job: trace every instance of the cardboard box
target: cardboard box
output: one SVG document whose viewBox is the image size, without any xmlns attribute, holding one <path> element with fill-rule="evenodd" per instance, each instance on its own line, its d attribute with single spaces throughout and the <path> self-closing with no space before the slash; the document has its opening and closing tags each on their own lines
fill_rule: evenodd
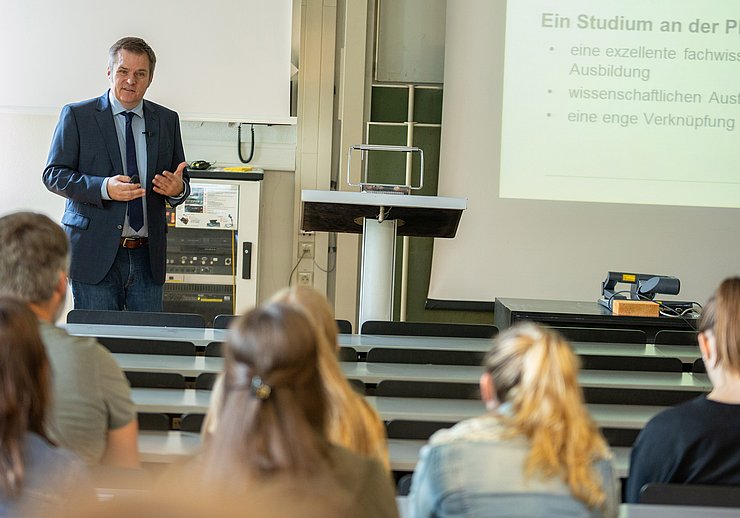
<svg viewBox="0 0 740 518">
<path fill-rule="evenodd" d="M 614 315 L 627 316 L 634 316 L 655 317 L 659 317 L 659 306 L 656 302 L 646 301 L 622 300 L 613 300 L 612 305 L 612 312 Z"/>
</svg>

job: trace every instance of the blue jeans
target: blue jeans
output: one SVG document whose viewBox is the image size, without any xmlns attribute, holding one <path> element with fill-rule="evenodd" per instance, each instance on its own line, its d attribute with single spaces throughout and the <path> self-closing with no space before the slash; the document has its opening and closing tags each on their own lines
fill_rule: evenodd
<svg viewBox="0 0 740 518">
<path fill-rule="evenodd" d="M 163 285 L 155 282 L 152 277 L 149 259 L 149 251 L 147 245 L 136 249 L 128 249 L 120 247 L 112 267 L 103 279 L 97 284 L 87 284 L 72 280 L 71 285 L 75 309 L 112 310 L 120 310 L 154 312 L 161 312 L 163 308 Z"/>
</svg>

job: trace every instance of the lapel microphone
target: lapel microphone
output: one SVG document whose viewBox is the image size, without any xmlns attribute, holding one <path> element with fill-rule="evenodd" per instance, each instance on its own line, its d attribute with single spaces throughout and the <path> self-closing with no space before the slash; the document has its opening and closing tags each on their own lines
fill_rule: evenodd
<svg viewBox="0 0 740 518">
<path fill-rule="evenodd" d="M 142 131 L 142 134 L 146 135 L 147 137 L 151 137 L 153 136 L 153 132 L 151 131 Z"/>
</svg>

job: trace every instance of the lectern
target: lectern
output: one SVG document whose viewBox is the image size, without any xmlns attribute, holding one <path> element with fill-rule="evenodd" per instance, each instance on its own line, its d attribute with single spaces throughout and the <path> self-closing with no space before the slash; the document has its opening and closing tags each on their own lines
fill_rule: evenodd
<svg viewBox="0 0 740 518">
<path fill-rule="evenodd" d="M 301 200 L 301 228 L 305 231 L 314 231 L 362 233 L 362 259 L 360 285 L 359 328 L 368 320 L 392 320 L 396 236 L 411 236 L 451 238 L 455 236 L 462 213 L 467 208 L 467 200 L 463 198 L 411 195 L 410 191 L 420 188 L 408 185 L 402 186 L 361 183 L 362 192 L 303 190 Z M 374 150 L 412 152 L 422 152 L 418 147 L 358 145 L 351 148 L 365 152 Z M 423 178 L 423 154 L 421 177 Z"/>
</svg>

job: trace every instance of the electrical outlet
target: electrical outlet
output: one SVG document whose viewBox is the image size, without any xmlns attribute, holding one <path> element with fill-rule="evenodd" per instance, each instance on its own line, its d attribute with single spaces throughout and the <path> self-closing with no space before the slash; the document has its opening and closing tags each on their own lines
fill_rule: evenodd
<svg viewBox="0 0 740 518">
<path fill-rule="evenodd" d="M 301 286 L 312 286 L 312 281 L 313 273 L 311 272 L 298 272 L 298 285 Z"/>
<path fill-rule="evenodd" d="M 298 250 L 298 257 L 306 259 L 309 258 L 313 258 L 313 243 L 307 242 L 300 242 Z"/>
</svg>

